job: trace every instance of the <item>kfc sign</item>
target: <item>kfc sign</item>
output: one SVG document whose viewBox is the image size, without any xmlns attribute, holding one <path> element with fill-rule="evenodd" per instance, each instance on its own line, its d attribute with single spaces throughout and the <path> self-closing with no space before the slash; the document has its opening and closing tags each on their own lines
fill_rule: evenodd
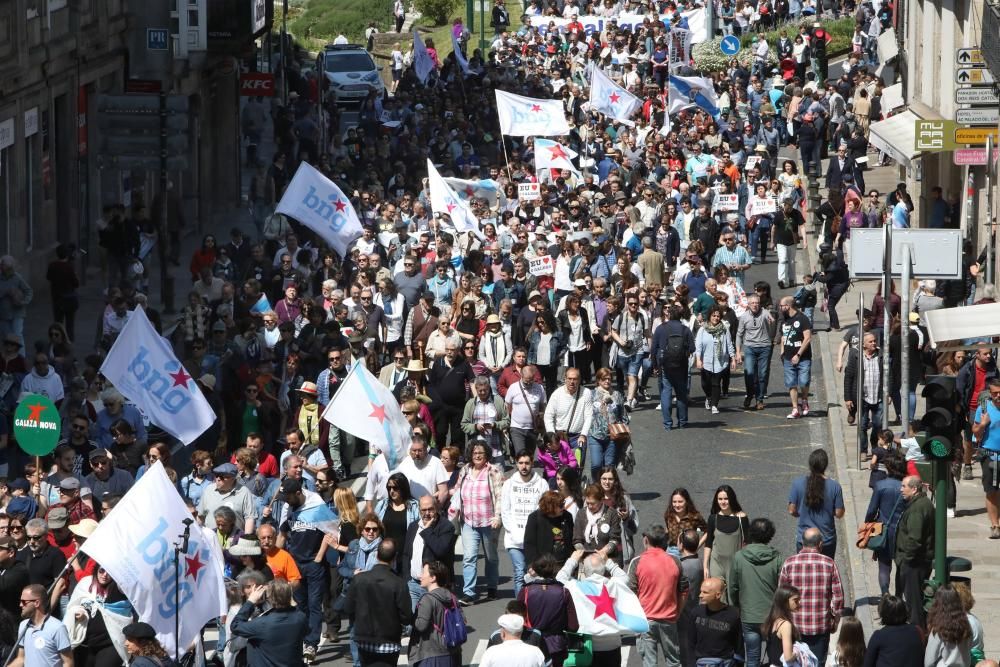
<svg viewBox="0 0 1000 667">
<path fill-rule="evenodd" d="M 274 95 L 274 78 L 273 74 L 267 73 L 243 73 L 240 78 L 242 96 L 259 96 L 270 97 Z"/>
</svg>

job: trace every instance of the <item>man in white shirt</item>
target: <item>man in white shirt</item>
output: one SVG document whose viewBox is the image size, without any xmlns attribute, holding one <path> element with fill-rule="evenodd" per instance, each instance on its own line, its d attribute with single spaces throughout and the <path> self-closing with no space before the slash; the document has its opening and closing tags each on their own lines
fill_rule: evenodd
<svg viewBox="0 0 1000 667">
<path fill-rule="evenodd" d="M 366 503 L 366 513 L 373 513 L 376 503 L 389 495 L 386 486 L 390 472 L 386 457 L 377 446 L 372 445 L 369 457 L 369 463 L 365 488 L 363 497 Z"/>
<path fill-rule="evenodd" d="M 450 477 L 443 465 L 437 457 L 428 456 L 427 443 L 421 434 L 413 433 L 410 451 L 410 457 L 404 460 L 394 472 L 401 472 L 406 476 L 410 484 L 411 496 L 418 498 L 425 495 L 434 495 L 443 506 L 448 494 L 447 482 Z"/>
<path fill-rule="evenodd" d="M 540 434 L 536 426 L 536 418 L 544 413 L 546 398 L 544 388 L 535 381 L 536 369 L 533 365 L 523 365 L 520 370 L 520 381 L 508 388 L 506 396 L 508 414 L 510 421 L 510 437 L 514 452 L 525 450 L 534 451 L 538 448 Z"/>
<path fill-rule="evenodd" d="M 592 419 L 592 390 L 581 386 L 581 371 L 570 366 L 565 372 L 564 385 L 554 390 L 545 409 L 544 418 L 547 433 L 558 432 L 565 433 L 570 445 L 576 448 L 585 449 Z"/>
<path fill-rule="evenodd" d="M 505 530 L 504 543 L 512 563 L 514 586 L 514 596 L 517 597 L 523 586 L 526 566 L 523 548 L 525 529 L 528 515 L 537 508 L 539 499 L 549 488 L 543 477 L 532 469 L 533 459 L 532 451 L 521 450 L 516 455 L 516 472 L 504 483 L 501 493 L 501 521 Z"/>
<path fill-rule="evenodd" d="M 524 626 L 524 620 L 521 616 L 514 614 L 504 614 L 497 619 L 503 643 L 489 648 L 483 654 L 480 667 L 541 667 L 545 664 L 544 656 L 539 648 L 526 644 L 520 639 Z"/>
</svg>

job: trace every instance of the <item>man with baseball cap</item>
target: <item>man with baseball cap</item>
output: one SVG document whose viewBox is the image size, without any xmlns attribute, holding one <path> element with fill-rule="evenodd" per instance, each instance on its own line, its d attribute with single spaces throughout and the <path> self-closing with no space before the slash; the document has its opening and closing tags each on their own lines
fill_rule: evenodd
<svg viewBox="0 0 1000 667">
<path fill-rule="evenodd" d="M 217 466 L 213 469 L 214 477 L 214 486 L 205 489 L 198 505 L 198 513 L 202 517 L 205 526 L 211 530 L 215 529 L 214 511 L 222 506 L 227 506 L 235 512 L 237 517 L 237 525 L 242 525 L 244 534 L 253 534 L 255 526 L 255 507 L 252 494 L 244 487 L 237 484 L 237 468 L 234 464 L 227 462 Z"/>
<path fill-rule="evenodd" d="M 89 459 L 92 470 L 85 478 L 86 486 L 92 490 L 92 496 L 98 500 L 106 495 L 123 496 L 134 485 L 134 478 L 128 471 L 115 467 L 113 454 L 108 449 L 100 448 L 90 452 Z"/>
<path fill-rule="evenodd" d="M 80 480 L 74 477 L 69 477 L 62 480 L 58 486 L 59 503 L 50 507 L 50 512 L 57 508 L 63 508 L 68 512 L 69 523 L 75 524 L 86 518 L 95 519 L 95 513 L 90 503 L 84 501 L 81 497 L 82 490 Z M 90 490 L 87 489 L 89 495 Z"/>
</svg>

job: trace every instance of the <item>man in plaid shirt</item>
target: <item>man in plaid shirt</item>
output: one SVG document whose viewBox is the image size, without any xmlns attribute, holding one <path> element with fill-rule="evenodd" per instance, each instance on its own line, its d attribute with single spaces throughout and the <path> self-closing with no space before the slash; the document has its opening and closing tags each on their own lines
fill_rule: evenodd
<svg viewBox="0 0 1000 667">
<path fill-rule="evenodd" d="M 844 595 L 839 572 L 833 559 L 820 553 L 822 545 L 822 535 L 817 528 L 809 528 L 803 532 L 801 552 L 787 559 L 782 567 L 779 579 L 779 586 L 793 586 L 800 591 L 800 606 L 794 613 L 793 620 L 802 637 L 816 656 L 818 665 L 825 665 L 831 634 L 838 625 L 844 601 Z"/>
</svg>

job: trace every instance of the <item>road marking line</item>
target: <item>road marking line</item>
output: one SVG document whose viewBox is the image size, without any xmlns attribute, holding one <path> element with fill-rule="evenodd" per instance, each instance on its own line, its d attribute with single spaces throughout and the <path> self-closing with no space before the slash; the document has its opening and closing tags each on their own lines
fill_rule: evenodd
<svg viewBox="0 0 1000 667">
<path fill-rule="evenodd" d="M 483 655 L 488 647 L 488 639 L 480 639 L 477 645 L 476 650 L 470 663 L 470 667 L 476 665 L 477 665 L 481 662 Z"/>
</svg>

